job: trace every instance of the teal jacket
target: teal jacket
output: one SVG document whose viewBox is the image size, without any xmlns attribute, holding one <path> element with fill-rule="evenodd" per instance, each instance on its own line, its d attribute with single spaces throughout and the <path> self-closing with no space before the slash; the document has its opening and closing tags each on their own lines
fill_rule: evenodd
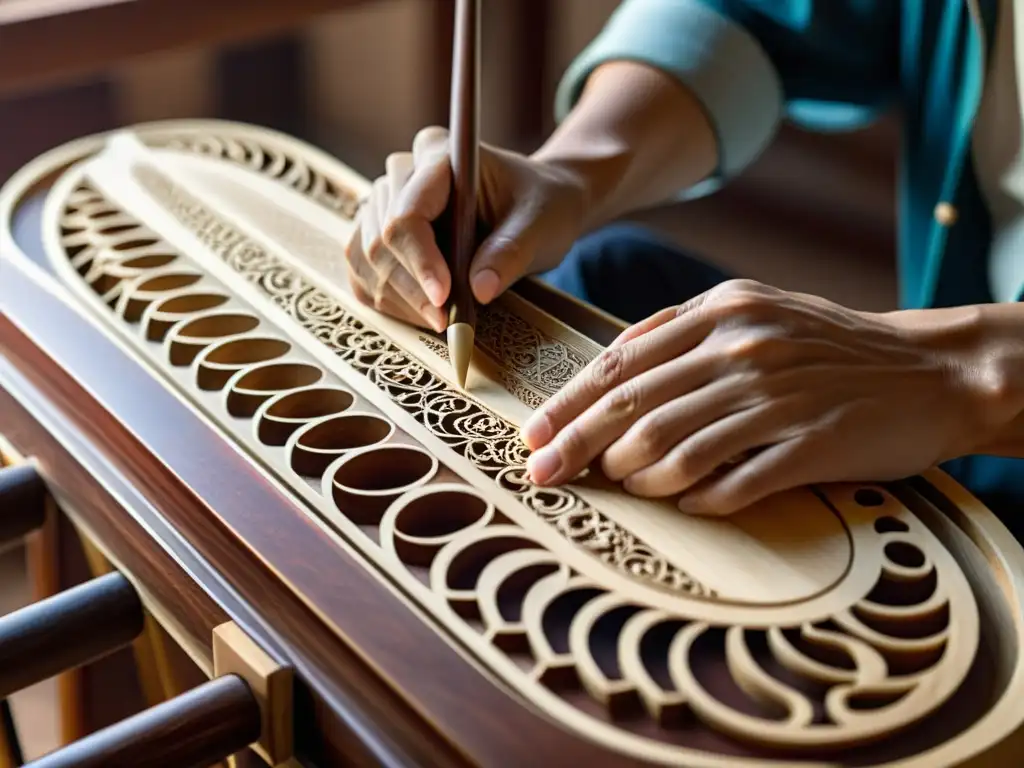
<svg viewBox="0 0 1024 768">
<path fill-rule="evenodd" d="M 924 308 L 992 302 L 986 276 L 991 224 L 972 168 L 971 133 L 983 91 L 987 53 L 997 20 L 999 0 L 624 0 L 601 33 L 571 65 L 559 86 L 556 103 L 558 117 L 564 116 L 575 102 L 589 73 L 606 60 L 625 59 L 649 63 L 679 78 L 701 101 L 719 138 L 720 164 L 710 185 L 719 185 L 742 171 L 769 145 L 783 119 L 820 131 L 850 130 L 865 125 L 881 113 L 899 107 L 904 131 L 899 180 L 898 276 L 901 307 Z M 993 506 L 1024 506 L 1024 461 L 970 456 L 945 467 Z M 683 196 L 707 192 L 708 183 L 697 189 L 680 191 Z"/>
</svg>

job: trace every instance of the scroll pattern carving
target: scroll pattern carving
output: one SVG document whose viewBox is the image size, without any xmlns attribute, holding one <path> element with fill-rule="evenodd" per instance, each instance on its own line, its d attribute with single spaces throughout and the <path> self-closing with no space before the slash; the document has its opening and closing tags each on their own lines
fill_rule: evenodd
<svg viewBox="0 0 1024 768">
<path fill-rule="evenodd" d="M 498 304 L 492 304 L 480 309 L 476 333 L 476 345 L 496 361 L 500 361 L 498 368 L 501 384 L 520 401 L 533 408 L 538 407 L 563 387 L 585 367 L 596 351 L 589 355 L 549 336 Z M 435 338 L 423 335 L 419 337 L 419 341 L 445 360 L 448 355 L 447 346 Z"/>
<path fill-rule="evenodd" d="M 527 451 L 514 425 L 453 388 L 385 338 L 350 314 L 337 302 L 153 169 L 137 168 L 135 178 L 237 273 L 260 287 L 275 302 L 355 370 L 363 374 L 429 430 L 520 499 L 526 507 L 556 527 L 560 533 L 613 566 L 621 568 L 637 578 L 697 596 L 714 596 L 711 590 L 669 562 L 653 548 L 599 512 L 568 489 L 537 488 L 525 479 Z"/>
<path fill-rule="evenodd" d="M 759 765 L 792 765 L 801 754 L 818 760 L 844 749 L 879 741 L 928 718 L 964 680 L 975 655 L 978 611 L 956 562 L 923 523 L 882 490 L 870 490 L 863 501 L 850 490 L 840 513 L 857 533 L 859 587 L 836 609 L 797 623 L 711 621 L 646 605 L 572 570 L 527 530 L 511 523 L 468 485 L 429 482 L 438 470 L 437 460 L 421 448 L 389 443 L 386 420 L 359 412 L 355 397 L 316 365 L 288 358 L 289 344 L 244 309 L 216 310 L 231 293 L 143 224 L 86 184 L 70 196 L 61 219 L 63 257 L 120 322 L 134 324 L 166 367 L 194 364 L 196 388 L 224 392 L 227 411 L 275 452 L 299 475 L 320 480 L 322 495 L 364 515 L 356 522 L 376 525 L 381 557 L 442 601 L 441 620 L 474 631 L 486 648 L 512 663 L 499 672 L 561 719 L 586 727 L 614 748 L 663 762 L 707 765 L 706 754 L 722 755 L 722 767 L 769 746 L 778 751 Z M 513 426 L 451 388 L 399 348 L 164 177 L 156 174 L 144 180 L 148 190 L 234 269 L 437 437 L 455 449 L 572 540 L 641 578 L 699 595 L 708 591 L 679 572 L 667 581 L 665 562 L 570 492 L 532 487 L 523 476 L 525 451 Z M 342 448 L 325 460 L 325 441 L 314 432 L 345 431 Z M 408 452 L 402 463 L 386 458 L 386 451 Z"/>
<path fill-rule="evenodd" d="M 250 137 L 219 135 L 207 133 L 197 134 L 180 134 L 161 141 L 151 142 L 155 146 L 211 157 L 243 167 L 275 180 L 291 189 L 304 195 L 331 211 L 349 218 L 355 217 L 360 202 L 358 197 L 331 180 L 328 175 L 315 168 L 303 159 L 283 151 L 269 142 L 262 142 Z"/>
</svg>

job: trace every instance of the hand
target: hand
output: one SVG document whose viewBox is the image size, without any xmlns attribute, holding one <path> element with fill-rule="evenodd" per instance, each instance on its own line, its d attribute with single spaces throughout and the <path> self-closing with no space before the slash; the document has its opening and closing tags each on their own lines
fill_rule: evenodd
<svg viewBox="0 0 1024 768">
<path fill-rule="evenodd" d="M 882 481 L 910 476 L 945 460 L 971 452 L 993 425 L 983 390 L 991 385 L 981 356 L 961 331 L 940 332 L 924 322 L 944 310 L 875 314 L 853 311 L 816 297 L 778 290 L 750 281 L 730 281 L 681 306 L 665 309 L 627 330 L 565 388 L 543 405 L 523 427 L 523 438 L 532 453 L 526 466 L 534 483 L 552 485 L 572 479 L 600 455 L 602 471 L 613 481 L 623 481 L 626 492 L 643 497 L 681 496 L 680 509 L 697 514 L 727 515 L 776 492 L 812 483 L 835 481 Z"/>
<path fill-rule="evenodd" d="M 371 195 L 360 211 L 357 227 L 346 248 L 349 279 L 358 300 L 409 323 L 442 331 L 446 326 L 443 308 L 451 289 L 451 275 L 435 239 L 432 224 L 448 206 L 451 181 L 447 129 L 427 128 L 417 134 L 411 151 L 388 156 L 385 175 L 375 181 Z M 582 231 L 584 192 L 581 180 L 567 169 L 483 144 L 480 148 L 480 183 L 478 215 L 492 230 L 473 259 L 470 282 L 476 300 L 488 304 L 524 274 L 554 267 Z"/>
</svg>

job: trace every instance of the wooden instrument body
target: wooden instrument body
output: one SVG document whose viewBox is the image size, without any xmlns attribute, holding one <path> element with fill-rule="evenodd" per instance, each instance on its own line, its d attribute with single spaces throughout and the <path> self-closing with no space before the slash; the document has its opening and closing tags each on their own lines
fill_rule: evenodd
<svg viewBox="0 0 1024 768">
<path fill-rule="evenodd" d="M 530 280 L 481 313 L 468 396 L 454 388 L 442 341 L 387 319 L 354 302 L 343 286 L 341 245 L 369 183 L 324 154 L 267 130 L 215 122 L 154 124 L 65 146 L 26 168 L 5 190 L 0 333 L 0 433 L 39 462 L 67 516 L 139 584 L 178 643 L 209 668 L 213 627 L 231 618 L 279 662 L 295 669 L 295 739 L 299 760 L 392 764 L 773 766 L 778 765 L 1013 765 L 1024 752 L 1018 699 L 1024 686 L 1024 550 L 991 514 L 941 472 L 892 486 L 830 486 L 783 494 L 726 522 L 687 519 L 668 503 L 633 500 L 593 473 L 562 489 L 536 489 L 525 480 L 517 424 L 596 355 L 620 325 Z"/>
</svg>

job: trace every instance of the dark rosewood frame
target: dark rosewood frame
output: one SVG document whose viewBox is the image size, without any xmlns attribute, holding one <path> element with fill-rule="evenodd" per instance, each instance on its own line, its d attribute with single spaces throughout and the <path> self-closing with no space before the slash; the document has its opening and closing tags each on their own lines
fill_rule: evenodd
<svg viewBox="0 0 1024 768">
<path fill-rule="evenodd" d="M 409 765 L 636 765 L 556 725 L 509 694 L 418 617 L 398 595 L 332 542 L 289 498 L 121 348 L 46 289 L 19 263 L 3 258 L 0 271 L 0 430 L 20 452 L 36 459 L 57 497 L 206 655 L 210 654 L 213 626 L 233 619 L 278 660 L 295 665 L 297 684 L 295 726 L 299 757 L 310 764 Z M 313 604 L 315 612 L 290 588 L 289 582 Z"/>
</svg>

